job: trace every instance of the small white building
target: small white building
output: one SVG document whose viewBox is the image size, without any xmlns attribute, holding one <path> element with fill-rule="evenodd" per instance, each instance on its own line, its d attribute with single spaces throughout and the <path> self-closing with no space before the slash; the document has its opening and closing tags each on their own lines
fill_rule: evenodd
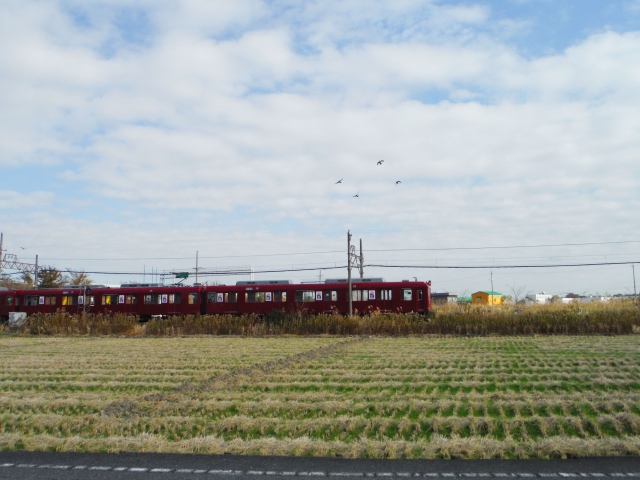
<svg viewBox="0 0 640 480">
<path fill-rule="evenodd" d="M 526 304 L 543 304 L 550 303 L 553 296 L 544 292 L 537 294 L 528 294 L 525 298 Z"/>
</svg>

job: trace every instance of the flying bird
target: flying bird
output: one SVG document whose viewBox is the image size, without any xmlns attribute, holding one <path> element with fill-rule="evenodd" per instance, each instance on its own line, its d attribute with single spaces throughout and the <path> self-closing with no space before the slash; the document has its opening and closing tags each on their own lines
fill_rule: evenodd
<svg viewBox="0 0 640 480">
<path fill-rule="evenodd" d="M 396 184 L 397 185 L 401 183 L 403 183 L 399 180 L 395 182 Z"/>
<path fill-rule="evenodd" d="M 357 194 L 352 197 L 356 198 L 359 198 L 359 191 Z"/>
<path fill-rule="evenodd" d="M 343 179 L 338 180 L 340 181 L 335 182 L 335 184 L 341 184 L 343 180 Z"/>
<path fill-rule="evenodd" d="M 24 247 L 18 247 L 21 248 L 23 250 L 27 249 Z"/>
<path fill-rule="evenodd" d="M 379 160 L 377 163 L 377 165 L 382 165 L 384 162 L 384 160 Z"/>
</svg>

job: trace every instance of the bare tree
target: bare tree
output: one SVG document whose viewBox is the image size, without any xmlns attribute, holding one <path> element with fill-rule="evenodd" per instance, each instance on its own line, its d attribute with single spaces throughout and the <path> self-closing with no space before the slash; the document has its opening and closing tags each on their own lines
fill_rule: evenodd
<svg viewBox="0 0 640 480">
<path fill-rule="evenodd" d="M 511 285 L 507 287 L 509 288 L 509 289 L 512 293 L 514 302 L 517 304 L 523 296 L 523 292 L 526 290 L 526 286 L 519 286 Z"/>
</svg>

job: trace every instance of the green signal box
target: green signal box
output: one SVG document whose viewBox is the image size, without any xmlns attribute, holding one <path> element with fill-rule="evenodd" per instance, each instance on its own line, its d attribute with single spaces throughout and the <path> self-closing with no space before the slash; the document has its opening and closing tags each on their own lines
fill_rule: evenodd
<svg viewBox="0 0 640 480">
<path fill-rule="evenodd" d="M 187 272 L 177 272 L 179 273 L 175 273 L 175 278 L 180 279 L 186 279 L 189 277 L 189 273 Z"/>
</svg>

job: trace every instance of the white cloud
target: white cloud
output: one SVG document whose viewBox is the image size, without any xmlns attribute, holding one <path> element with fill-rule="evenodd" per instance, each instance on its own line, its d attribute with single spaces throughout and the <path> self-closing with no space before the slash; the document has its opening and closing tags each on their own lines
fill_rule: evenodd
<svg viewBox="0 0 640 480">
<path fill-rule="evenodd" d="M 120 221 L 100 219 L 60 231 L 60 240 L 83 228 L 94 228 L 111 238 L 131 229 L 137 207 L 166 223 L 182 223 L 185 208 L 199 213 L 204 222 L 231 222 L 227 230 L 269 230 L 271 221 L 290 229 L 362 227 L 384 223 L 389 230 L 408 225 L 418 228 L 455 222 L 473 227 L 566 217 L 601 222 L 631 219 L 639 204 L 638 190 L 640 34 L 608 32 L 592 36 L 560 54 L 531 60 L 476 28 L 491 23 L 490 10 L 481 6 L 444 6 L 430 2 L 244 2 L 117 2 L 73 5 L 87 15 L 86 26 L 77 26 L 70 15 L 53 4 L 11 2 L 0 9 L 0 163 L 3 169 L 42 164 L 60 166 L 57 179 L 75 196 L 98 204 L 114 202 L 132 206 Z M 120 8 L 148 10 L 150 41 L 128 46 L 113 24 Z M 38 210 L 44 203 L 62 203 L 60 195 L 43 192 L 27 195 L 5 190 L 0 196 L 1 209 Z M 496 241 L 493 235 L 472 233 L 453 236 L 446 233 L 417 234 L 408 240 L 411 244 Z M 499 244 L 530 239 L 529 232 L 512 231 L 501 236 Z M 101 50 L 110 41 L 115 53 L 106 57 Z M 11 216 L 15 229 L 32 232 Z M 42 217 L 39 225 L 47 225 L 54 220 Z M 164 228 L 154 224 L 148 228 L 156 233 Z M 383 167 L 374 166 L 379 158 L 387 160 Z"/>
</svg>

